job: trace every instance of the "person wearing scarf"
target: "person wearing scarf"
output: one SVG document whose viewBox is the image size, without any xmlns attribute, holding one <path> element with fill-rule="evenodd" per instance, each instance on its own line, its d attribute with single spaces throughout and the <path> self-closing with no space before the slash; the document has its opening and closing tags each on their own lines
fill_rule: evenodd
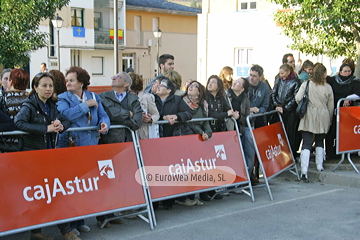
<svg viewBox="0 0 360 240">
<path fill-rule="evenodd" d="M 299 122 L 299 118 L 295 115 L 297 104 L 295 100 L 295 96 L 300 88 L 301 83 L 299 79 L 295 76 L 294 70 L 291 65 L 286 64 L 280 65 L 279 74 L 280 77 L 276 80 L 271 97 L 272 102 L 276 109 L 282 116 L 283 121 L 285 128 L 290 144 L 294 159 L 298 156 L 297 151 L 299 147 L 301 140 L 301 134 L 297 131 Z"/>
<path fill-rule="evenodd" d="M 355 97 L 360 95 L 360 79 L 353 75 L 354 74 L 355 66 L 349 63 L 345 63 L 340 66 L 339 73 L 336 75 L 331 77 L 329 76 L 326 78 L 327 82 L 332 88 L 334 96 L 334 105 L 336 108 L 339 99 L 344 98 L 350 97 L 351 95 Z M 331 126 L 327 134 L 325 139 L 326 145 L 326 155 L 328 159 L 339 159 L 340 155 L 338 157 L 335 152 L 334 140 L 336 137 L 336 117 L 333 117 Z M 344 107 L 350 106 L 352 103 L 349 101 L 344 101 L 341 105 Z M 336 111 L 333 112 L 336 114 Z"/>
</svg>

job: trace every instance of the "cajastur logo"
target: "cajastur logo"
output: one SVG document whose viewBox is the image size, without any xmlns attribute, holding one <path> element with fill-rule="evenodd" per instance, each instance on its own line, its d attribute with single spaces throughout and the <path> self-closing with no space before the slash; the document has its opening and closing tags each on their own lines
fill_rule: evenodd
<svg viewBox="0 0 360 240">
<path fill-rule="evenodd" d="M 214 146 L 215 150 L 217 159 L 219 157 L 223 160 L 227 160 L 226 153 L 224 147 L 224 145 L 216 145 Z"/>
<path fill-rule="evenodd" d="M 104 176 L 105 175 L 110 179 L 111 179 L 115 178 L 115 174 L 113 165 L 112 160 L 101 160 L 103 161 L 98 161 L 98 165 L 100 174 L 100 176 Z"/>
</svg>

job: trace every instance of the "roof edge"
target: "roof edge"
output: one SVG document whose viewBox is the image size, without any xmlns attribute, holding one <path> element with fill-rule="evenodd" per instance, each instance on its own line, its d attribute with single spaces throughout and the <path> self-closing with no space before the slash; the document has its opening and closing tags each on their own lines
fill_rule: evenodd
<svg viewBox="0 0 360 240">
<path fill-rule="evenodd" d="M 139 6 L 127 5 L 126 8 L 126 10 L 133 10 L 149 12 L 162 13 L 177 15 L 194 16 L 198 16 L 196 15 L 201 14 L 201 12 L 190 12 L 184 11 L 170 10 L 155 8 L 143 7 Z"/>
</svg>

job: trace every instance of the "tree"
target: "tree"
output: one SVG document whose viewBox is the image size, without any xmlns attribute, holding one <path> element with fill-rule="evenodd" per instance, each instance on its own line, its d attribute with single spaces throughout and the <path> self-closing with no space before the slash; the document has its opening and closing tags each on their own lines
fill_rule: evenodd
<svg viewBox="0 0 360 240">
<path fill-rule="evenodd" d="M 294 43 L 289 46 L 291 49 L 298 50 L 304 53 L 315 55 L 323 54 L 333 58 L 344 56 L 356 58 L 358 62 L 357 67 L 360 67 L 359 63 L 360 59 L 360 0 L 269 0 L 272 2 L 282 5 L 283 9 L 276 12 L 273 19 L 280 25 L 285 35 L 292 39 Z M 358 76 L 359 70 L 354 73 Z"/>
<path fill-rule="evenodd" d="M 195 0 L 192 0 L 190 4 L 190 7 L 195 8 L 197 8 L 197 2 L 196 4 Z"/>
<path fill-rule="evenodd" d="M 47 40 L 48 34 L 40 31 L 39 29 L 40 21 L 47 19 L 53 19 L 57 9 L 60 9 L 68 4 L 71 0 L 0 0 L 0 64 L 7 66 L 22 66 L 27 64 L 30 58 L 29 55 L 30 51 L 39 49 L 48 45 Z"/>
</svg>

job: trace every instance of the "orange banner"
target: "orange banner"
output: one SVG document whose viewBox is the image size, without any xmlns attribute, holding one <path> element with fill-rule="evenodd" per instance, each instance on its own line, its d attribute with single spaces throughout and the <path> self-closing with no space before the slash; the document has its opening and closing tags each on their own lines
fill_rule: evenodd
<svg viewBox="0 0 360 240">
<path fill-rule="evenodd" d="M 253 130 L 253 132 L 256 143 L 263 165 L 266 176 L 268 178 L 289 166 L 294 163 L 294 162 L 286 137 L 281 121 L 276 123 L 266 126 L 259 128 Z"/>
<path fill-rule="evenodd" d="M 141 185 L 137 183 L 134 176 L 138 168 L 133 142 L 113 144 L 56 149 L 10 153 L 0 153 L 0 160 L 0 232 L 6 231 L 58 220 L 141 204 L 145 203 L 144 193 Z"/>
<path fill-rule="evenodd" d="M 344 152 L 355 151 L 359 151 L 360 147 L 360 106 L 354 106 L 352 107 L 340 107 L 339 110 L 340 117 L 339 124 L 339 134 L 337 142 L 338 150 L 339 153 Z"/>
<path fill-rule="evenodd" d="M 140 140 L 144 164 L 146 168 L 158 166 L 159 172 L 152 171 L 147 173 L 146 177 L 148 181 L 152 199 L 194 191 L 222 185 L 247 181 L 247 174 L 237 135 L 235 131 L 228 131 L 230 132 L 213 133 L 212 138 L 204 142 L 199 135 L 192 135 L 176 137 Z M 163 182 L 167 181 L 173 181 L 169 184 Z M 154 181 L 159 181 L 159 184 L 154 184 Z"/>
</svg>

